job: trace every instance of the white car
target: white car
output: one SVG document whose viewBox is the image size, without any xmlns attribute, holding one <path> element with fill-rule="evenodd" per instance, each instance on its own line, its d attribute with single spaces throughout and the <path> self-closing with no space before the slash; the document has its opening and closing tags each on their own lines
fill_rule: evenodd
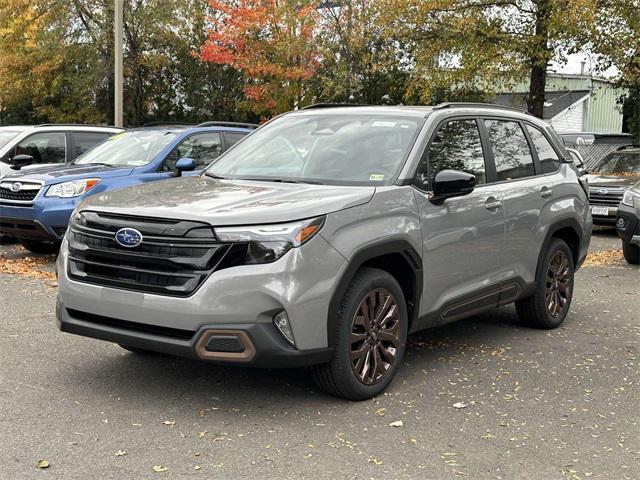
<svg viewBox="0 0 640 480">
<path fill-rule="evenodd" d="M 67 163 L 105 139 L 124 130 L 116 127 L 67 124 L 45 124 L 33 126 L 0 126 L 0 178 L 15 170 L 39 167 L 45 165 Z"/>
</svg>

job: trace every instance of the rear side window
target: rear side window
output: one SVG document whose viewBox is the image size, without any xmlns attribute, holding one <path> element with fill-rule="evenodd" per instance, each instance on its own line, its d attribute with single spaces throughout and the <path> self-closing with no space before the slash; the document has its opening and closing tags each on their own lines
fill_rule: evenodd
<svg viewBox="0 0 640 480">
<path fill-rule="evenodd" d="M 542 131 L 530 125 L 525 125 L 528 131 L 537 153 L 543 174 L 556 172 L 560 167 L 561 162 L 559 157 L 548 140 L 545 136 Z"/>
<path fill-rule="evenodd" d="M 528 177 L 533 176 L 535 173 L 532 155 L 530 149 L 528 142 L 522 129 L 518 122 L 498 120 L 484 120 L 490 139 L 497 173 L 498 181 L 502 181 Z"/>
<path fill-rule="evenodd" d="M 73 143 L 73 156 L 74 158 L 82 154 L 110 136 L 108 133 L 86 132 L 71 132 Z"/>
<path fill-rule="evenodd" d="M 486 170 L 479 130 L 475 120 L 451 120 L 440 126 L 428 147 L 426 159 L 422 160 L 417 170 L 415 182 L 416 186 L 424 190 L 430 190 L 433 180 L 438 172 L 448 169 L 463 171 L 475 175 L 477 184 L 486 184 Z"/>
<path fill-rule="evenodd" d="M 224 134 L 226 139 L 227 147 L 229 148 L 234 145 L 241 140 L 248 134 L 244 133 L 236 133 L 228 132 Z"/>
<path fill-rule="evenodd" d="M 16 146 L 15 155 L 19 155 L 23 154 L 33 156 L 33 164 L 64 163 L 66 155 L 66 137 L 64 132 L 44 132 L 31 135 L 23 140 Z"/>
</svg>

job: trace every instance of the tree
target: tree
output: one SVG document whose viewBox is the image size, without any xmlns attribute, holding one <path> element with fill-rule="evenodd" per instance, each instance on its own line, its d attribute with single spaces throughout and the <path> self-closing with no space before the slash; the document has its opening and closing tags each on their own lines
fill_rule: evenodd
<svg viewBox="0 0 640 480">
<path fill-rule="evenodd" d="M 253 0 L 221 1 L 213 0 L 209 3 L 214 11 L 214 24 L 210 31 L 208 40 L 201 50 L 201 56 L 204 61 L 233 68 L 243 74 L 243 91 L 250 109 L 256 113 L 268 116 L 308 104 L 313 99 L 309 89 L 309 81 L 313 76 L 319 64 L 318 50 L 314 45 L 314 30 L 317 24 L 318 14 L 313 0 L 296 1 L 292 0 Z"/>
</svg>

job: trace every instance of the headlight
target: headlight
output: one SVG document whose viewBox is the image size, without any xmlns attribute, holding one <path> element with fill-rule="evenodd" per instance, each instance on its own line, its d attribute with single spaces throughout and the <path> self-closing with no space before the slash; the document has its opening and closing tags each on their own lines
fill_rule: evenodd
<svg viewBox="0 0 640 480">
<path fill-rule="evenodd" d="M 640 193 L 635 192 L 630 189 L 627 189 L 623 195 L 622 204 L 633 207 L 636 206 L 640 207 Z M 634 204 L 635 201 L 635 205 Z"/>
<path fill-rule="evenodd" d="M 50 197 L 70 198 L 79 196 L 87 192 L 100 182 L 100 179 L 84 179 L 82 180 L 78 180 L 51 185 L 45 195 L 45 196 Z"/>
<path fill-rule="evenodd" d="M 321 228 L 324 222 L 324 217 L 317 218 L 283 224 L 240 227 L 223 227 L 215 229 L 216 236 L 222 243 L 243 243 L 247 245 L 245 264 L 256 264 L 273 262 L 281 257 L 292 248 L 301 246 L 313 237 Z"/>
</svg>

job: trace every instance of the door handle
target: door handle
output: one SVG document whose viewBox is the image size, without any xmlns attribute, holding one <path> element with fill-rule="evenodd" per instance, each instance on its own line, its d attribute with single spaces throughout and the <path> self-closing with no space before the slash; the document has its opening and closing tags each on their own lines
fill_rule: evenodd
<svg viewBox="0 0 640 480">
<path fill-rule="evenodd" d="M 494 197 L 489 197 L 485 202 L 485 208 L 489 210 L 496 210 L 503 206 L 503 202 L 499 200 L 498 200 Z"/>
<path fill-rule="evenodd" d="M 543 198 L 548 198 L 552 196 L 553 192 L 554 191 L 550 188 L 546 186 L 542 187 L 540 194 Z"/>
</svg>

